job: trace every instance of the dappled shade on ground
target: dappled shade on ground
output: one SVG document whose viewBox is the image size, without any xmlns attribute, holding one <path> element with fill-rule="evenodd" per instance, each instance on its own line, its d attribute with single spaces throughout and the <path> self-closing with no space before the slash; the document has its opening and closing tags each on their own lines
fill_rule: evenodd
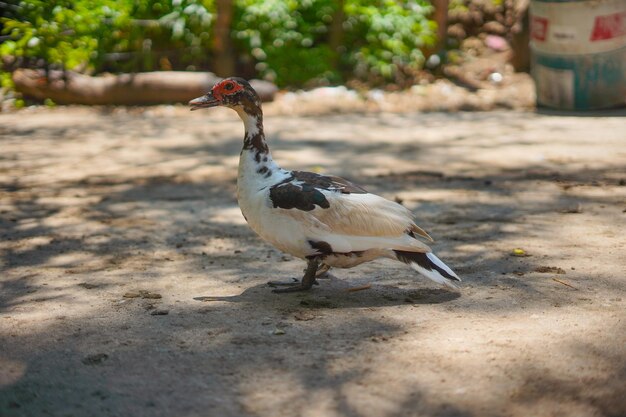
<svg viewBox="0 0 626 417">
<path fill-rule="evenodd" d="M 264 282 L 301 274 L 304 264 L 264 244 L 248 229 L 235 203 L 235 176 L 242 131 L 234 113 L 218 110 L 211 114 L 168 108 L 111 112 L 81 109 L 0 116 L 0 199 L 0 414 L 10 416 L 79 415 L 191 416 L 207 414 L 228 416 L 325 415 L 348 416 L 472 416 L 625 415 L 626 376 L 624 251 L 625 167 L 623 119 L 560 117 L 508 112 L 491 113 L 342 115 L 312 118 L 268 117 L 265 128 L 275 157 L 286 167 L 324 171 L 356 180 L 370 190 L 398 200 L 417 213 L 418 221 L 437 241 L 433 248 L 465 279 L 459 294 L 439 289 L 401 264 L 382 261 L 339 272 L 306 294 L 275 295 Z M 353 293 L 346 290 L 368 284 L 371 288 Z M 516 247 L 528 256 L 511 256 Z"/>
</svg>

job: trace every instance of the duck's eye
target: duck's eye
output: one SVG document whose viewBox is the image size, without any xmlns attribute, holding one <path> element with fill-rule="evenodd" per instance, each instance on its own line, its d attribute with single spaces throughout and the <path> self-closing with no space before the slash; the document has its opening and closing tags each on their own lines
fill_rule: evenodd
<svg viewBox="0 0 626 417">
<path fill-rule="evenodd" d="M 233 90 L 234 86 L 232 83 L 227 83 L 229 84 L 226 84 L 224 88 L 229 91 Z"/>
</svg>

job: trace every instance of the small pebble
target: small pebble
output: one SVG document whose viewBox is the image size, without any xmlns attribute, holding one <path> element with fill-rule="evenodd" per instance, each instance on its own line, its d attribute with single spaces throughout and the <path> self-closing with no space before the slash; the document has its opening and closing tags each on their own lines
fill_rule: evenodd
<svg viewBox="0 0 626 417">
<path fill-rule="evenodd" d="M 312 320 L 316 318 L 316 316 L 310 313 L 306 312 L 299 312 L 294 315 L 295 320 L 300 321 L 308 321 Z"/>
<path fill-rule="evenodd" d="M 97 288 L 98 286 L 98 285 L 84 282 L 82 283 L 80 283 L 77 285 L 86 289 L 90 289 Z"/>
<path fill-rule="evenodd" d="M 567 272 L 561 268 L 557 267 L 545 266 L 538 266 L 540 267 L 536 267 L 534 271 L 540 273 L 549 273 L 560 274 L 564 274 Z"/>
<path fill-rule="evenodd" d="M 136 292 L 127 292 L 122 296 L 125 298 L 135 298 L 140 297 L 140 294 Z"/>
<path fill-rule="evenodd" d="M 148 292 L 144 294 L 142 294 L 142 298 L 147 299 L 161 299 L 162 297 L 162 295 L 157 293 L 152 293 Z"/>
<path fill-rule="evenodd" d="M 161 309 L 155 309 L 149 314 L 154 315 L 167 315 L 169 314 L 169 310 Z"/>
<path fill-rule="evenodd" d="M 104 353 L 99 353 L 95 354 L 89 355 L 82 359 L 82 363 L 86 365 L 95 365 L 103 363 L 107 358 L 108 360 L 108 355 Z"/>
</svg>

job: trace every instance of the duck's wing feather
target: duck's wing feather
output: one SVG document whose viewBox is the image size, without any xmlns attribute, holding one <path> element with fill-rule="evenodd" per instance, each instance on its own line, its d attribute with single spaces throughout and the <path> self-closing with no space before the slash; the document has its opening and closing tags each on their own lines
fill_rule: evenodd
<svg viewBox="0 0 626 417">
<path fill-rule="evenodd" d="M 331 234 L 336 235 L 369 238 L 401 238 L 404 242 L 406 236 L 411 237 L 411 246 L 423 246 L 424 251 L 430 248 L 414 239 L 418 235 L 432 241 L 429 235 L 415 224 L 413 214 L 403 206 L 367 191 L 363 188 L 343 178 L 299 171 L 293 171 L 287 179 L 271 187 L 270 198 L 272 206 L 297 219 L 310 227 L 322 229 Z"/>
</svg>

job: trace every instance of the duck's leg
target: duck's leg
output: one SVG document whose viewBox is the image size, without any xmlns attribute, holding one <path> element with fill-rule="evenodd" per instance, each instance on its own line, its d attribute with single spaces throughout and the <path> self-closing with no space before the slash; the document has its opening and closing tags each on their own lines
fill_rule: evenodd
<svg viewBox="0 0 626 417">
<path fill-rule="evenodd" d="M 307 268 L 305 272 L 300 283 L 295 285 L 284 288 L 275 289 L 271 292 L 278 293 L 284 293 L 301 291 L 308 290 L 316 283 L 316 273 L 318 269 L 320 262 L 319 258 L 312 258 L 308 260 Z"/>
<path fill-rule="evenodd" d="M 327 279 L 331 277 L 328 272 L 332 267 L 324 263 L 320 263 L 316 272 L 315 277 L 317 279 Z M 288 286 L 293 286 L 298 284 L 301 282 L 300 279 L 294 277 L 287 281 L 270 281 L 266 283 L 271 287 Z M 319 285 L 316 279 L 313 283 L 313 285 Z"/>
</svg>

